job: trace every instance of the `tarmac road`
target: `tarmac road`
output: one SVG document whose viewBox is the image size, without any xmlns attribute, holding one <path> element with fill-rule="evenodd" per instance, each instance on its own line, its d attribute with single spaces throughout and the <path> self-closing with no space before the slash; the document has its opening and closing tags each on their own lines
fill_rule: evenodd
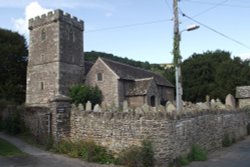
<svg viewBox="0 0 250 167">
<path fill-rule="evenodd" d="M 0 132 L 0 138 L 4 139 L 17 146 L 22 151 L 27 153 L 27 155 L 21 156 L 5 157 L 1 157 L 0 155 L 0 167 L 112 167 L 112 165 L 108 166 L 109 165 L 101 165 L 92 163 L 88 163 L 80 160 L 78 159 L 70 158 L 65 156 L 47 152 L 32 146 L 24 142 L 19 139 L 6 135 Z"/>
<path fill-rule="evenodd" d="M 246 139 L 239 142 L 227 148 L 223 148 L 223 149 L 210 154 L 208 157 L 208 160 L 203 162 L 193 162 L 189 165 L 185 167 L 250 167 L 250 137 L 246 137 Z"/>
</svg>

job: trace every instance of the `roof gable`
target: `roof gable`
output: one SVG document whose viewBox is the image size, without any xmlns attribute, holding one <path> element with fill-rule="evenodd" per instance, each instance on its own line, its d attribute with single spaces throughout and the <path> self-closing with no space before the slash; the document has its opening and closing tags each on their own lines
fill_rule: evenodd
<svg viewBox="0 0 250 167">
<path fill-rule="evenodd" d="M 118 75 L 120 79 L 129 80 L 133 80 L 149 78 L 154 78 L 155 81 L 157 85 L 167 86 L 170 87 L 174 87 L 170 82 L 163 77 L 155 73 L 139 68 L 135 67 L 125 64 L 110 60 L 103 58 L 98 58 L 100 59 L 113 71 Z"/>
</svg>

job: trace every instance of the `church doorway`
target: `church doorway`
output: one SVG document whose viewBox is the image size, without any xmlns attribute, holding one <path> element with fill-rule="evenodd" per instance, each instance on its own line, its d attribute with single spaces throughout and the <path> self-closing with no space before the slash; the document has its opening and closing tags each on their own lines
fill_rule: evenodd
<svg viewBox="0 0 250 167">
<path fill-rule="evenodd" d="M 155 107 L 155 96 L 151 96 L 150 99 L 150 105 L 153 107 Z"/>
</svg>

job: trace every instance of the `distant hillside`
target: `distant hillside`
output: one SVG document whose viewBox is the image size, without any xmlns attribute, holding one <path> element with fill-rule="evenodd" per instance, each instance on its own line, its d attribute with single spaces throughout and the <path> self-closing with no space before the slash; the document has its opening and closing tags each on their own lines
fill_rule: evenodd
<svg viewBox="0 0 250 167">
<path fill-rule="evenodd" d="M 116 61 L 126 64 L 127 64 L 137 67 L 145 69 L 150 70 L 151 66 L 149 63 L 150 62 L 146 62 L 136 61 L 131 59 L 119 57 L 112 54 L 105 53 L 101 52 L 92 51 L 90 52 L 86 52 L 84 53 L 85 59 L 85 60 L 89 61 L 93 61 L 93 62 L 97 60 L 98 57 L 101 57 Z"/>
<path fill-rule="evenodd" d="M 137 67 L 147 70 L 149 70 L 159 74 L 163 76 L 173 84 L 175 82 L 174 78 L 174 68 L 170 68 L 165 70 L 164 67 L 163 67 L 158 64 L 150 64 L 150 63 L 146 61 L 147 62 L 136 61 L 131 59 L 119 57 L 112 54 L 105 53 L 101 52 L 92 51 L 90 52 L 84 52 L 85 60 L 89 61 L 93 61 L 94 62 L 99 57 L 101 57 L 116 61 L 122 63 L 131 65 Z"/>
</svg>

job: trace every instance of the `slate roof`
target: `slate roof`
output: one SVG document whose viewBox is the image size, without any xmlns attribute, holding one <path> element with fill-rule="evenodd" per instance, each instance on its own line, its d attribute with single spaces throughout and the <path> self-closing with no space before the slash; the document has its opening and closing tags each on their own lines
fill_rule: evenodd
<svg viewBox="0 0 250 167">
<path fill-rule="evenodd" d="M 153 81 L 153 78 L 146 78 L 148 79 L 137 80 L 134 82 L 130 83 L 128 90 L 126 90 L 126 96 L 145 95 L 147 94 L 147 91 L 149 87 Z"/>
<path fill-rule="evenodd" d="M 84 62 L 85 64 L 85 75 L 89 72 L 94 63 L 90 61 L 86 61 Z"/>
<path fill-rule="evenodd" d="M 109 66 L 111 70 L 115 72 L 120 78 L 121 79 L 128 80 L 132 80 L 148 78 L 154 78 L 156 84 L 159 85 L 170 87 L 174 87 L 170 82 L 163 77 L 155 73 L 139 68 L 129 65 L 121 63 L 107 59 L 103 58 L 99 58 L 105 63 Z"/>
<path fill-rule="evenodd" d="M 236 87 L 236 98 L 250 98 L 250 86 L 239 86 L 241 87 Z"/>
</svg>

